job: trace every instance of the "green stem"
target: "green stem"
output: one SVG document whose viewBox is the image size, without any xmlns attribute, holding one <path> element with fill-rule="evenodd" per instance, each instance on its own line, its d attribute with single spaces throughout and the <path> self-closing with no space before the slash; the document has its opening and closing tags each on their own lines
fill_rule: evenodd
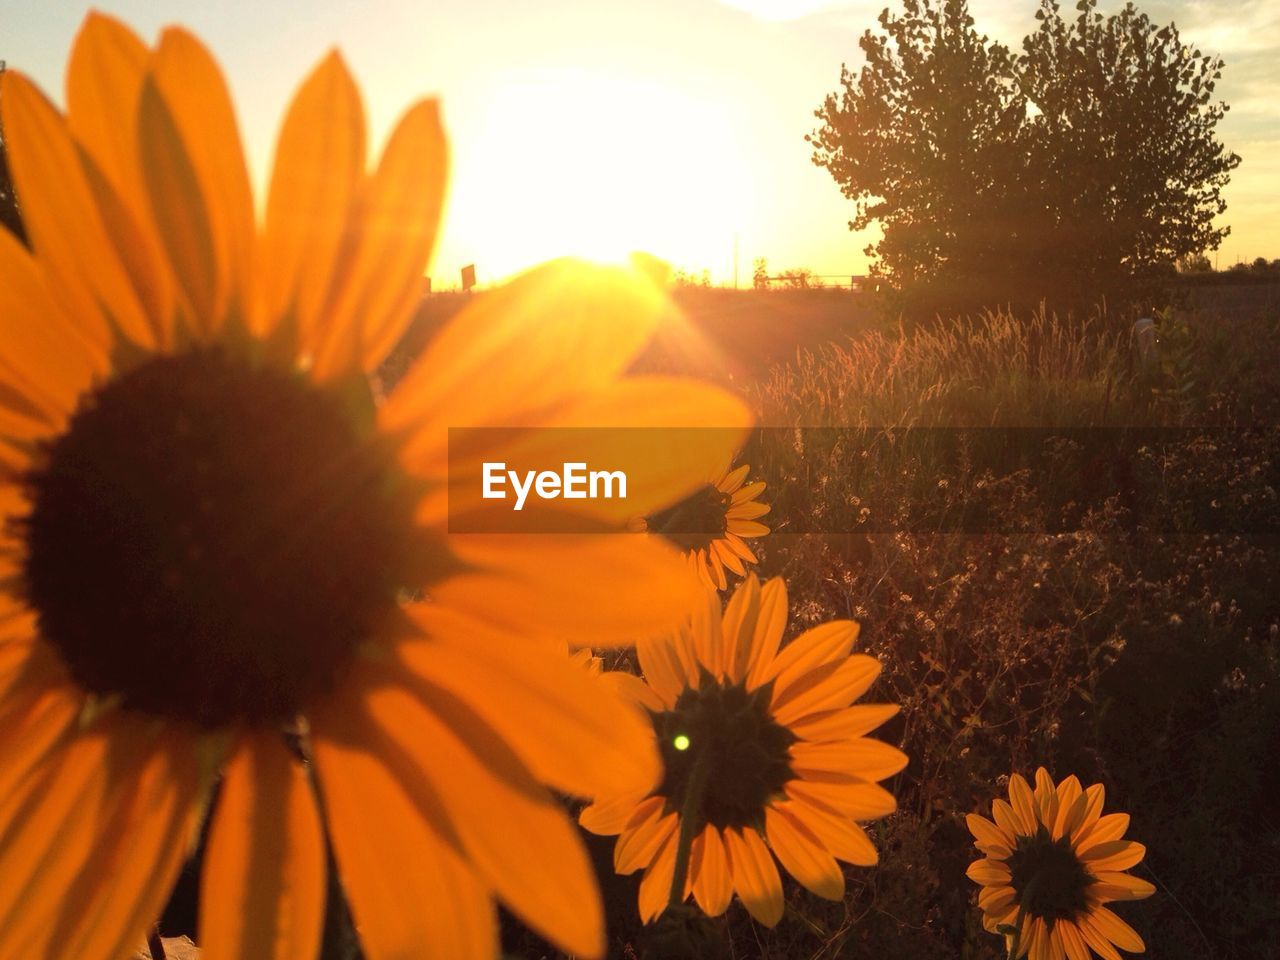
<svg viewBox="0 0 1280 960">
<path fill-rule="evenodd" d="M 671 888 L 668 900 L 668 908 L 675 907 L 683 903 L 692 842 L 702 823 L 701 809 L 706 782 L 710 766 L 704 753 L 700 751 L 694 761 L 686 786 L 684 800 L 680 813 L 680 828 Z"/>
<path fill-rule="evenodd" d="M 1019 894 L 1019 910 L 1015 920 L 1015 930 L 1010 943 L 1008 960 L 1017 960 L 1019 950 L 1027 902 L 1038 881 L 1039 877 L 1033 877 L 1027 886 L 1026 890 Z"/>
</svg>

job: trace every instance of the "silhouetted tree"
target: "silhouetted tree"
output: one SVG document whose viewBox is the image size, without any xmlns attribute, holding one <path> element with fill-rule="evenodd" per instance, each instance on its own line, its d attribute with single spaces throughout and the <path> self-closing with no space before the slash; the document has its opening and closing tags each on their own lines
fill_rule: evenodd
<svg viewBox="0 0 1280 960">
<path fill-rule="evenodd" d="M 1227 106 L 1211 101 L 1222 63 L 1182 44 L 1174 27 L 1158 28 L 1131 5 L 1110 18 L 1096 13 L 1096 0 L 1081 0 L 1078 18 L 1068 24 L 1054 0 L 1041 0 L 1037 30 L 1025 39 L 1019 55 L 977 33 L 965 0 L 904 0 L 902 14 L 881 13 L 881 33 L 866 32 L 859 42 L 867 63 L 856 73 L 842 66 L 841 88 L 815 112 L 822 125 L 806 138 L 814 147 L 813 163 L 826 168 L 855 205 L 854 231 L 879 223 L 884 239 L 867 247 L 874 275 L 888 281 L 900 308 L 910 313 L 961 310 L 1010 301 L 1027 306 L 1043 298 L 1066 307 L 1134 292 L 1134 283 L 1183 258 L 1216 247 L 1228 231 L 1212 224 L 1225 205 L 1219 193 L 1240 158 L 1225 151 L 1213 133 Z"/>
</svg>

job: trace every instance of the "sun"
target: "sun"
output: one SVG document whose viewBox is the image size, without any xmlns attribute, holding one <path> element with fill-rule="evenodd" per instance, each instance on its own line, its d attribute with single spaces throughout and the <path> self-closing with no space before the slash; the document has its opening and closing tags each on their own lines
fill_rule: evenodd
<svg viewBox="0 0 1280 960">
<path fill-rule="evenodd" d="M 495 279 L 549 257 L 572 255 L 598 262 L 617 263 L 641 249 L 682 268 L 710 272 L 721 280 L 731 275 L 735 233 L 749 220 L 751 196 L 732 119 L 715 101 L 653 82 L 610 76 L 594 70 L 563 68 L 516 72 L 500 79 L 482 117 L 466 120 L 471 135 L 458 145 L 459 171 L 451 203 L 451 220 L 460 227 L 453 246 L 471 253 L 483 277 Z"/>
</svg>

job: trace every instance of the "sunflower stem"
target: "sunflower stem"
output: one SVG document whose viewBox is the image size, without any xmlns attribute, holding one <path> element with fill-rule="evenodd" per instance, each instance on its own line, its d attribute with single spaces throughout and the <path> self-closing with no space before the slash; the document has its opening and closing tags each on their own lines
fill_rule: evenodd
<svg viewBox="0 0 1280 960">
<path fill-rule="evenodd" d="M 1015 921 L 1015 930 L 1010 940 L 1008 960 L 1017 960 L 1020 951 L 1023 922 L 1026 911 L 1026 905 L 1040 877 L 1034 876 L 1027 885 L 1026 890 L 1019 894 L 1019 909 Z"/>
<path fill-rule="evenodd" d="M 680 827 L 671 887 L 668 902 L 668 910 L 683 903 L 693 838 L 701 828 L 703 795 L 710 767 L 705 751 L 700 750 L 694 760 L 686 786 L 685 794 L 680 814 Z"/>
<path fill-rule="evenodd" d="M 159 931 L 159 925 L 157 924 L 152 926 L 147 938 L 148 950 L 153 960 L 167 960 L 167 955 Z"/>
</svg>

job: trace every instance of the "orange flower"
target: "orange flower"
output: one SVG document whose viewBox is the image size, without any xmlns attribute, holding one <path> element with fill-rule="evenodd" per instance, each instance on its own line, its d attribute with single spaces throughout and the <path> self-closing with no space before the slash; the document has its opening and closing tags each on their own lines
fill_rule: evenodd
<svg viewBox="0 0 1280 960">
<path fill-rule="evenodd" d="M 0 956 L 118 957 L 138 941 L 167 896 L 221 771 L 202 883 L 201 947 L 206 958 L 315 956 L 324 905 L 324 831 L 329 835 L 368 957 L 495 955 L 494 897 L 568 951 L 597 956 L 603 949 L 602 915 L 589 862 L 575 829 L 542 783 L 576 795 L 653 783 L 660 772 L 647 725 L 583 671 L 525 637 L 549 634 L 609 643 L 670 623 L 693 600 L 678 553 L 639 536 L 451 536 L 445 525 L 447 428 L 455 426 L 731 426 L 739 444 L 747 415 L 727 394 L 680 380 L 621 376 L 665 308 L 661 296 L 638 274 L 553 263 L 481 298 L 437 336 L 387 402 L 375 408 L 368 376 L 404 331 L 419 299 L 445 190 L 446 150 L 435 102 L 422 100 L 405 113 L 370 172 L 360 95 L 339 55 L 327 56 L 304 82 L 283 121 L 262 224 L 257 223 L 232 105 L 218 67 L 193 35 L 169 28 L 152 49 L 108 16 L 88 17 L 70 58 L 64 116 L 21 74 L 5 71 L 0 94 L 6 145 L 33 251 L 0 230 L 0 870 Z M 687 494 L 732 445 L 676 448 L 638 498 L 648 511 Z M 298 763 L 280 731 L 302 729 L 313 764 Z M 404 589 L 424 591 L 430 602 L 401 607 Z"/>
<path fill-rule="evenodd" d="M 736 590 L 721 614 L 718 596 L 711 590 L 697 615 L 676 635 L 637 644 L 645 681 L 616 671 L 601 676 L 647 711 L 667 770 L 658 789 L 638 791 L 620 784 L 583 811 L 579 820 L 589 831 L 618 836 L 614 861 L 619 874 L 644 869 L 638 907 L 645 922 L 662 914 L 673 881 L 683 817 L 693 809 L 691 857 L 685 890 L 709 916 L 723 913 L 735 891 L 753 917 L 771 927 L 783 913 L 782 887 L 774 856 L 803 885 L 823 898 L 841 899 L 846 879 L 837 859 L 864 866 L 877 863 L 877 852 L 858 822 L 883 817 L 895 810 L 895 798 L 875 782 L 900 772 L 908 760 L 897 748 L 865 736 L 898 711 L 895 704 L 850 704 L 870 688 L 882 668 L 872 657 L 849 653 L 859 631 L 853 621 L 833 621 L 806 631 L 779 649 L 787 620 L 786 590 L 781 578 L 762 586 L 752 574 Z"/>
<path fill-rule="evenodd" d="M 1007 945 L 1018 940 L 1017 956 L 1029 955 L 1032 960 L 1089 960 L 1092 951 L 1107 960 L 1120 960 L 1116 947 L 1136 953 L 1146 950 L 1141 937 L 1105 905 L 1110 901 L 1142 899 L 1154 893 L 1152 884 L 1123 872 L 1140 862 L 1146 851 L 1142 844 L 1121 839 L 1129 824 L 1128 814 L 1102 815 L 1104 787 L 1098 783 L 1084 790 L 1074 775 L 1055 785 L 1045 768 L 1039 768 L 1034 793 L 1022 776 L 1014 772 L 1009 781 L 1009 803 L 997 798 L 993 804 L 994 822 L 974 813 L 967 816 L 967 824 L 984 858 L 970 865 L 967 876 L 983 886 L 978 898 L 986 930 L 1004 933 Z"/>
<path fill-rule="evenodd" d="M 723 590 L 727 587 L 726 570 L 745 577 L 747 564 L 757 564 L 757 557 L 745 541 L 769 534 L 769 528 L 757 520 L 769 513 L 770 507 L 757 499 L 767 486 L 762 482 L 745 483 L 750 467 L 745 465 L 720 471 L 713 480 L 682 501 L 647 518 L 644 525 L 647 530 L 664 535 L 684 551 L 698 579 L 708 587 Z"/>
</svg>

